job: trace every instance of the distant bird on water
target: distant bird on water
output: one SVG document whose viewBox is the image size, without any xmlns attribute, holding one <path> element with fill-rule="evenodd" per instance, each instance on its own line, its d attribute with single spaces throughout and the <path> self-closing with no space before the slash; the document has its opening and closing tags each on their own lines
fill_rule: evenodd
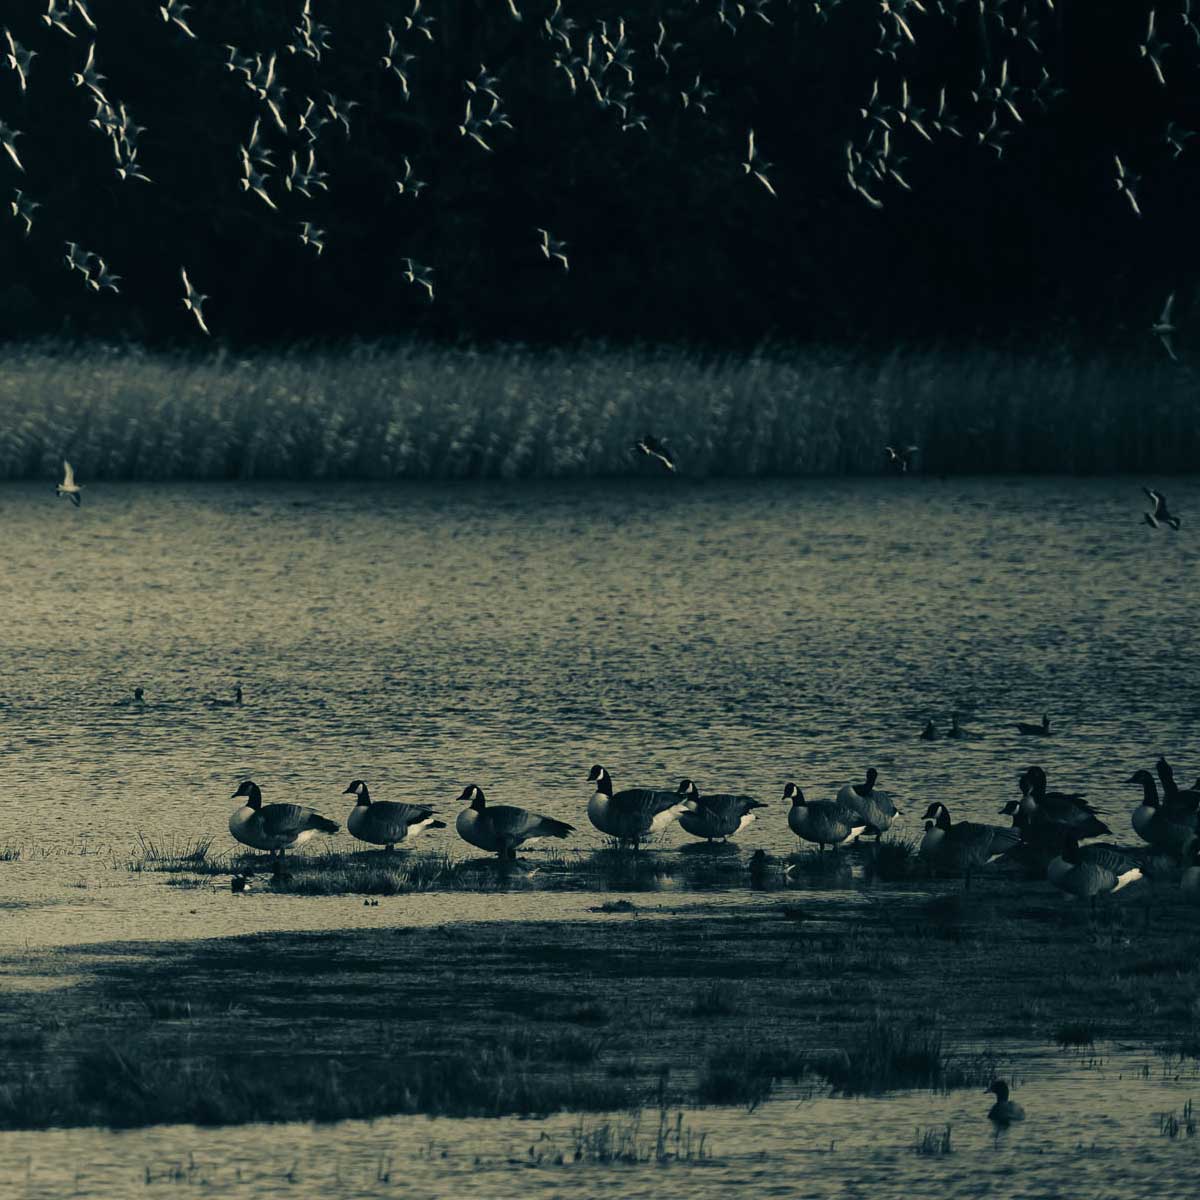
<svg viewBox="0 0 1200 1200">
<path fill-rule="evenodd" d="M 1168 296 L 1161 313 L 1150 329 L 1151 333 L 1158 337 L 1172 361 L 1179 361 L 1174 351 L 1172 338 L 1177 329 L 1172 320 L 1172 311 L 1175 293 L 1171 292 Z"/>
<path fill-rule="evenodd" d="M 1158 528 L 1165 523 L 1173 530 L 1178 531 L 1181 525 L 1181 519 L 1169 513 L 1166 497 L 1161 493 L 1153 489 L 1143 487 L 1143 492 L 1154 505 L 1154 512 L 1144 512 L 1143 516 L 1146 523 L 1153 528 Z"/>
<path fill-rule="evenodd" d="M 988 1119 L 998 1125 L 1003 1126 L 1025 1119 L 1025 1112 L 1022 1106 L 1009 1098 L 1009 1086 L 1005 1081 L 997 1079 L 993 1081 L 984 1094 L 994 1094 L 997 1099 L 989 1110 L 987 1115 Z"/>
<path fill-rule="evenodd" d="M 119 706 L 145 706 L 144 688 L 138 686 L 133 689 L 132 697 L 125 697 L 115 702 Z"/>
<path fill-rule="evenodd" d="M 674 456 L 663 443 L 647 433 L 633 444 L 634 449 L 650 458 L 657 459 L 667 471 L 672 472 L 676 470 L 676 460 Z"/>
<path fill-rule="evenodd" d="M 1040 724 L 1029 723 L 1025 722 L 1018 722 L 1017 727 L 1019 733 L 1023 735 L 1046 736 L 1051 734 L 1050 722 L 1047 714 L 1043 714 L 1042 719 Z"/>
<path fill-rule="evenodd" d="M 234 690 L 235 694 L 233 699 L 222 699 L 211 696 L 204 697 L 205 702 L 212 707 L 218 707 L 243 706 L 243 690 L 241 686 L 237 685 Z"/>
<path fill-rule="evenodd" d="M 81 503 L 81 487 L 75 481 L 74 471 L 70 462 L 63 460 L 64 477 L 62 482 L 56 486 L 56 494 L 60 497 L 67 496 L 75 507 L 79 507 Z"/>
<path fill-rule="evenodd" d="M 899 448 L 889 445 L 884 447 L 884 452 L 887 456 L 887 463 L 890 468 L 899 473 L 906 473 L 912 468 L 915 456 L 919 451 L 919 446 L 911 445 Z"/>
<path fill-rule="evenodd" d="M 181 266 L 180 271 L 181 277 L 185 290 L 183 301 L 183 306 L 192 313 L 201 331 L 206 335 L 211 335 L 203 317 L 202 304 L 208 297 L 195 290 L 191 284 L 185 268 Z"/>
<path fill-rule="evenodd" d="M 923 740 L 929 741 L 936 740 L 941 736 L 932 719 L 929 719 L 926 723 L 919 737 Z"/>
</svg>

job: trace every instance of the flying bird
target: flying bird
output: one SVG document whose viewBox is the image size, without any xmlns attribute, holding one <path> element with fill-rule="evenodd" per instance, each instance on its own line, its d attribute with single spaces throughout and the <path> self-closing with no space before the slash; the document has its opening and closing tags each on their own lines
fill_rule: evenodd
<svg viewBox="0 0 1200 1200">
<path fill-rule="evenodd" d="M 196 35 L 190 28 L 184 18 L 186 13 L 190 11 L 191 6 L 176 0 L 164 0 L 159 9 L 163 23 L 173 23 L 190 38 L 195 39 Z"/>
<path fill-rule="evenodd" d="M 13 129 L 0 119 L 0 145 L 8 155 L 18 170 L 25 171 L 18 155 L 15 144 L 15 139 L 21 135 L 21 131 Z"/>
<path fill-rule="evenodd" d="M 677 464 L 673 455 L 662 442 L 661 442 L 648 433 L 633 443 L 633 449 L 660 462 L 667 471 L 675 472 Z"/>
<path fill-rule="evenodd" d="M 15 218 L 24 222 L 26 237 L 32 231 L 32 219 L 34 211 L 40 207 L 40 203 L 29 198 L 19 189 L 15 189 L 13 199 L 10 204 L 11 211 Z"/>
<path fill-rule="evenodd" d="M 434 302 L 434 286 L 432 280 L 433 268 L 419 264 L 407 257 L 402 260 L 405 265 L 403 276 L 408 283 L 417 285 L 426 289 L 429 302 Z"/>
<path fill-rule="evenodd" d="M 6 27 L 3 32 L 8 46 L 8 51 L 5 58 L 10 68 L 17 74 L 19 88 L 22 93 L 26 91 L 31 64 L 37 52 L 25 49 L 21 44 L 14 39 L 10 31 Z"/>
<path fill-rule="evenodd" d="M 312 247 L 316 252 L 319 257 L 324 249 L 324 237 L 325 231 L 316 227 L 307 221 L 299 222 L 300 229 L 299 236 L 301 243 Z"/>
<path fill-rule="evenodd" d="M 766 173 L 773 165 L 758 157 L 756 148 L 754 130 L 750 129 L 748 136 L 748 145 L 747 158 L 742 164 L 744 172 L 748 175 L 753 175 L 766 189 L 773 196 L 777 195 Z"/>
<path fill-rule="evenodd" d="M 553 238 L 547 230 L 538 227 L 535 231 L 541 235 L 541 240 L 539 247 L 544 256 L 549 260 L 557 259 L 561 262 L 564 272 L 569 271 L 569 263 L 565 251 L 567 247 L 566 242 Z"/>
<path fill-rule="evenodd" d="M 1115 182 L 1118 192 L 1126 197 L 1135 215 L 1140 217 L 1142 214 L 1137 199 L 1135 189 L 1140 181 L 1140 177 L 1126 170 L 1119 156 L 1114 154 L 1114 162 L 1116 170 Z"/>
<path fill-rule="evenodd" d="M 1175 295 L 1174 291 L 1168 296 L 1161 313 L 1157 320 L 1151 327 L 1150 332 L 1159 338 L 1172 361 L 1178 361 L 1173 348 L 1172 336 L 1176 331 L 1176 327 L 1172 321 L 1172 311 Z"/>
<path fill-rule="evenodd" d="M 1142 514 L 1147 524 L 1153 528 L 1158 528 L 1164 523 L 1177 532 L 1181 525 L 1181 519 L 1169 512 L 1166 497 L 1161 493 L 1153 489 L 1143 487 L 1143 492 L 1154 506 L 1153 512 L 1146 512 Z"/>
<path fill-rule="evenodd" d="M 888 466 L 900 473 L 907 473 L 913 465 L 914 458 L 919 452 L 919 447 L 915 445 L 910 445 L 898 448 L 889 445 L 884 447 L 884 451 L 887 456 Z"/>
<path fill-rule="evenodd" d="M 181 266 L 180 272 L 185 291 L 183 299 L 183 306 L 192 313 L 201 331 L 206 335 L 211 335 L 203 317 L 202 308 L 203 302 L 209 297 L 199 293 L 192 287 L 185 268 Z"/>
<path fill-rule="evenodd" d="M 56 486 L 56 493 L 58 497 L 67 496 L 75 507 L 79 507 L 81 503 L 80 486 L 75 481 L 74 472 L 71 463 L 64 459 L 63 464 L 64 476 L 62 482 Z"/>
</svg>

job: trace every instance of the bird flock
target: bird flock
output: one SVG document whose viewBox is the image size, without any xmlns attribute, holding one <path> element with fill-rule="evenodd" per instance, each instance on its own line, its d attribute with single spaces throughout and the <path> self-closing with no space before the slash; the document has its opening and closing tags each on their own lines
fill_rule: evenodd
<svg viewBox="0 0 1200 1200">
<path fill-rule="evenodd" d="M 347 38 L 317 14 L 322 0 L 292 0 L 288 26 L 262 30 L 263 45 L 252 48 L 227 41 L 217 15 L 176 0 L 143 0 L 145 17 L 201 63 L 214 85 L 242 88 L 254 114 L 243 138 L 230 130 L 230 170 L 248 201 L 277 216 L 300 252 L 319 257 L 338 232 L 305 204 L 327 199 L 334 179 L 324 164 L 332 144 L 358 136 L 358 120 L 427 122 L 405 113 L 438 61 L 454 52 L 451 21 L 420 0 L 399 0 L 380 11 L 371 54 L 353 76 L 361 96 L 341 96 L 321 84 L 332 62 L 345 80 Z M 843 146 L 845 179 L 851 196 L 878 211 L 895 189 L 908 194 L 920 186 L 910 162 L 922 147 L 946 141 L 973 145 L 1000 159 L 1014 134 L 1059 103 L 1066 93 L 1050 69 L 1056 57 L 1045 41 L 1062 16 L 1050 0 L 873 0 L 878 69 Z M 569 100 L 592 105 L 634 138 L 693 119 L 720 135 L 731 187 L 739 176 L 771 201 L 788 200 L 788 187 L 768 159 L 753 120 L 733 131 L 717 88 L 696 68 L 700 49 L 716 32 L 735 43 L 751 29 L 773 32 L 785 12 L 793 25 L 805 10 L 818 25 L 850 17 L 845 0 L 696 0 L 685 9 L 601 17 L 564 0 L 493 0 L 492 20 L 505 20 Z M 9 14 L 18 31 L 4 25 L 1 61 L 15 84 L 17 114 L 37 98 L 68 45 L 75 60 L 65 81 L 89 101 L 88 123 L 110 148 L 113 175 L 121 184 L 154 185 L 162 135 L 138 123 L 119 93 L 121 83 L 102 72 L 105 33 L 85 0 L 48 0 L 44 14 Z M 478 70 L 454 80 L 461 115 L 443 132 L 478 154 L 503 155 L 523 133 L 507 101 L 514 79 L 481 63 Z M 1200 43 L 1189 0 L 1177 0 L 1161 15 L 1153 8 L 1133 47 L 1155 85 L 1166 89 L 1181 37 Z M 961 32 L 978 42 L 984 64 L 969 87 L 931 82 L 905 55 L 920 44 L 941 45 Z M 1149 152 L 1115 145 L 1110 154 L 1116 193 L 1134 219 L 1146 213 L 1140 190 Z M 94 292 L 121 293 L 122 277 L 63 230 L 66 262 Z M 410 152 L 379 157 L 380 187 L 407 202 L 437 183 L 417 176 Z M 569 272 L 568 239 L 535 214 L 520 240 L 565 275 Z M 38 151 L 18 146 L 25 135 L 0 95 L 0 144 L 11 170 L 24 180 Z M 54 198 L 14 186 L 9 205 L 25 236 L 32 236 Z M 409 252 L 402 278 L 432 304 L 436 268 Z M 1195 132 L 1172 118 L 1158 141 L 1173 161 L 1189 154 Z M 212 332 L 182 263 L 170 267 L 185 280 L 180 305 L 202 335 Z M 1151 331 L 1175 359 L 1172 292 Z M 428 130 L 429 153 L 443 153 L 437 129 Z M 360 54 L 362 34 L 356 28 L 352 44 Z"/>
</svg>

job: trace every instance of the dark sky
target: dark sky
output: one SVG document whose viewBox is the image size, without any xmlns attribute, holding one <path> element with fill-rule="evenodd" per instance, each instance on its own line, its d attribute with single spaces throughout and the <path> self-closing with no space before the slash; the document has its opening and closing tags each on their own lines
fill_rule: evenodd
<svg viewBox="0 0 1200 1200">
<path fill-rule="evenodd" d="M 1190 307 L 1200 137 L 1200 38 L 1185 25 L 1180 0 L 1156 10 L 1155 37 L 1147 39 L 1149 5 L 1039 0 L 954 3 L 784 0 L 614 4 L 525 0 L 470 0 L 399 0 L 310 0 L 312 50 L 304 53 L 303 0 L 207 0 L 182 15 L 194 39 L 147 2 L 88 0 L 94 34 L 77 11 L 48 27 L 37 3 L 7 17 L 15 41 L 35 53 L 26 84 L 0 58 L 0 121 L 13 130 L 23 171 L 0 153 L 0 189 L 36 200 L 32 229 L 0 212 L 0 324 L 10 337 L 67 333 L 188 344 L 204 338 L 182 306 L 181 264 L 207 299 L 203 316 L 217 339 L 238 343 L 418 335 L 479 340 L 659 339 L 731 346 L 757 342 L 1072 341 L 1154 352 L 1145 332 L 1169 291 L 1178 290 L 1177 317 Z M 94 289 L 99 267 L 73 272 L 62 263 L 65 241 L 101 256 L 122 290 Z M 258 119 L 265 196 L 244 187 L 241 151 Z M 305 109 L 328 117 L 327 94 L 353 101 L 348 131 L 333 118 L 311 139 L 299 125 Z M 293 152 L 303 171 L 310 146 L 329 188 L 285 189 Z M 86 83 L 74 86 L 93 40 L 105 110 Z M 121 108 L 144 131 L 123 143 L 88 122 L 120 126 Z M 570 271 L 540 251 L 539 226 L 564 243 Z M 132 144 L 148 183 L 114 174 Z M 751 127 L 764 180 L 743 169 Z M 227 70 L 227 43 L 262 69 Z M 391 24 L 403 78 L 383 65 Z M 310 221 L 323 252 L 299 240 L 300 222 Z M 458 131 L 470 96 L 473 132 L 491 148 Z M 1137 181 L 1119 189 L 1114 154 Z M 469 92 L 484 63 L 494 79 Z M 410 187 L 397 192 L 408 158 Z"/>
</svg>

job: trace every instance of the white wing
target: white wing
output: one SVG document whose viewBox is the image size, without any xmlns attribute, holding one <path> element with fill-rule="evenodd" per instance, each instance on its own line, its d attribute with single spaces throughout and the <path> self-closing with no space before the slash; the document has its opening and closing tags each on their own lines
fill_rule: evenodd
<svg viewBox="0 0 1200 1200">
<path fill-rule="evenodd" d="M 63 464 L 64 474 L 63 486 L 66 488 L 74 488 L 75 482 L 73 468 L 69 462 L 64 460 Z"/>
</svg>

